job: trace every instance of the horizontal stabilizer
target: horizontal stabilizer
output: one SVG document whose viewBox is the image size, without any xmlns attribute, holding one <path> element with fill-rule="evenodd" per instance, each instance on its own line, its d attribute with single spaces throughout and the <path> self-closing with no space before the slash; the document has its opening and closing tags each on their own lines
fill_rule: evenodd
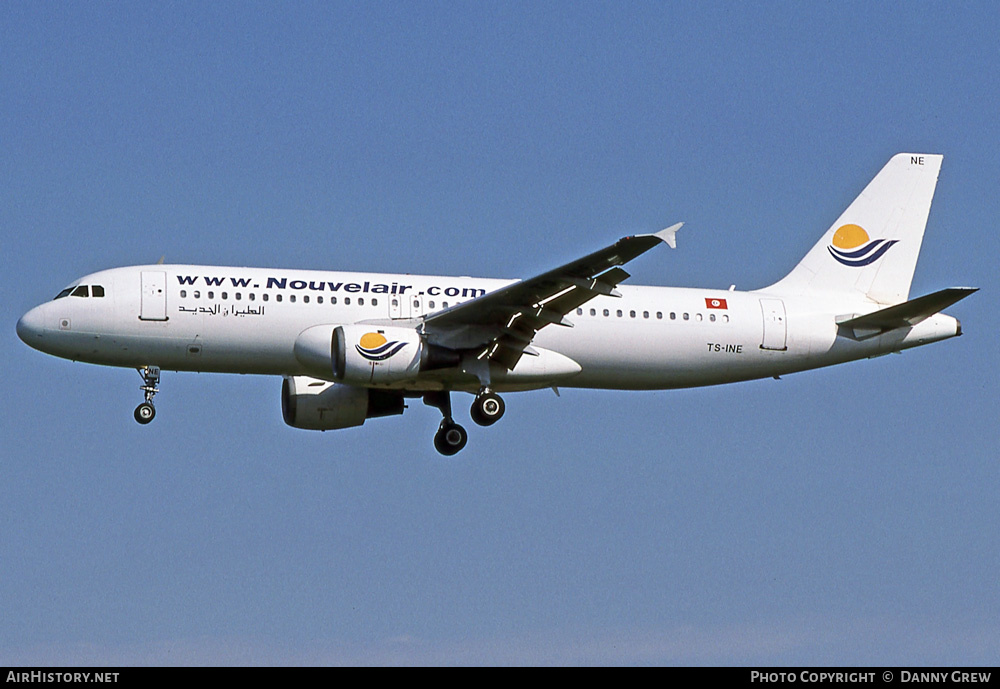
<svg viewBox="0 0 1000 689">
<path fill-rule="evenodd" d="M 932 316 L 977 291 L 979 288 L 957 287 L 943 290 L 860 316 L 847 316 L 837 320 L 837 324 L 843 329 L 853 330 L 854 339 L 862 339 L 895 329 L 911 327 Z"/>
</svg>

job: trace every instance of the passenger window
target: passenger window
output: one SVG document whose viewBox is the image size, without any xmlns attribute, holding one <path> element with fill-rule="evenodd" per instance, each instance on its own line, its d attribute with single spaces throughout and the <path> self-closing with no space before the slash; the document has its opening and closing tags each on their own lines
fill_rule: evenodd
<svg viewBox="0 0 1000 689">
<path fill-rule="evenodd" d="M 303 298 L 303 302 L 305 303 L 309 303 L 310 299 L 311 298 L 307 295 L 306 294 Z"/>
<path fill-rule="evenodd" d="M 278 302 L 282 302 L 283 298 L 283 295 L 279 294 L 277 294 L 276 297 L 276 301 Z"/>
<path fill-rule="evenodd" d="M 185 298 L 187 297 L 187 293 L 186 290 L 181 290 L 180 292 L 180 296 L 181 298 Z"/>
<path fill-rule="evenodd" d="M 96 285 L 91 288 L 93 297 L 105 297 L 105 292 L 103 286 Z"/>
<path fill-rule="evenodd" d="M 291 303 L 295 303 L 296 301 L 296 296 L 297 295 L 294 294 L 290 295 L 290 301 Z"/>
<path fill-rule="evenodd" d="M 716 321 L 716 317 L 715 314 L 710 314 L 709 317 L 710 322 L 714 322 Z"/>
<path fill-rule="evenodd" d="M 683 320 L 687 321 L 690 318 L 688 313 L 684 312 L 682 318 L 683 316 Z"/>
<path fill-rule="evenodd" d="M 228 293 L 226 292 L 222 292 L 221 295 L 222 300 L 227 300 L 228 298 Z"/>
<path fill-rule="evenodd" d="M 725 314 L 723 314 L 722 319 L 723 317 L 723 322 L 729 323 L 729 316 Z"/>
<path fill-rule="evenodd" d="M 336 305 L 337 303 L 337 298 L 335 297 L 331 297 L 330 303 L 333 305 Z"/>
<path fill-rule="evenodd" d="M 200 297 L 200 291 L 194 291 L 193 295 L 195 299 L 199 299 Z"/>
<path fill-rule="evenodd" d="M 596 309 L 592 308 L 590 310 L 590 315 L 592 316 L 596 316 Z"/>
<path fill-rule="evenodd" d="M 350 297 L 345 297 L 344 303 L 346 304 L 344 305 L 350 305 L 351 302 Z"/>
<path fill-rule="evenodd" d="M 662 319 L 662 312 L 659 312 L 659 310 L 656 314 L 657 319 Z M 672 313 L 671 315 L 673 315 Z"/>
<path fill-rule="evenodd" d="M 583 315 L 583 310 L 582 308 L 578 308 L 577 311 L 577 315 Z"/>
<path fill-rule="evenodd" d="M 636 312 L 633 310 L 630 311 L 630 316 L 631 318 L 635 318 L 636 316 Z"/>
<path fill-rule="evenodd" d="M 377 300 L 376 298 L 372 298 L 371 302 L 372 306 L 377 306 L 378 304 Z M 447 304 L 444 305 L 447 306 Z"/>
<path fill-rule="evenodd" d="M 324 299 L 323 296 L 318 296 L 317 299 L 317 303 L 319 304 L 323 304 Z"/>
<path fill-rule="evenodd" d="M 242 297 L 241 293 L 235 293 L 235 296 L 236 300 L 241 300 L 242 298 Z"/>
<path fill-rule="evenodd" d="M 248 295 L 248 299 L 251 301 L 255 301 L 256 296 L 255 293 L 249 293 Z"/>
<path fill-rule="evenodd" d="M 269 300 L 269 295 L 268 293 L 264 293 L 262 296 L 262 300 L 265 301 L 265 302 Z"/>
<path fill-rule="evenodd" d="M 676 320 L 676 313 L 674 312 L 670 312 L 670 316 L 669 314 L 670 320 Z"/>
<path fill-rule="evenodd" d="M 214 291 L 209 291 L 207 294 L 208 299 L 214 299 Z"/>
<path fill-rule="evenodd" d="M 448 308 L 449 304 L 448 302 L 443 302 L 442 305 L 443 308 Z"/>
<path fill-rule="evenodd" d="M 649 313 L 648 311 L 644 311 L 643 313 L 643 317 L 646 319 L 650 318 L 649 317 Z"/>
<path fill-rule="evenodd" d="M 392 307 L 398 307 L 399 305 L 398 299 L 393 298 L 391 302 Z M 334 297 L 332 303 L 336 303 L 336 299 Z"/>
<path fill-rule="evenodd" d="M 89 291 L 88 286 L 84 285 L 80 285 L 72 291 L 71 296 L 78 297 L 89 297 Z"/>
<path fill-rule="evenodd" d="M 364 304 L 364 298 L 358 298 L 358 304 L 359 306 L 363 306 Z"/>
<path fill-rule="evenodd" d="M 606 318 L 607 317 L 610 315 L 608 309 L 603 309 L 603 314 Z"/>
<path fill-rule="evenodd" d="M 435 303 L 434 301 L 430 301 L 429 303 L 429 307 L 430 309 L 434 309 L 435 307 Z"/>
</svg>

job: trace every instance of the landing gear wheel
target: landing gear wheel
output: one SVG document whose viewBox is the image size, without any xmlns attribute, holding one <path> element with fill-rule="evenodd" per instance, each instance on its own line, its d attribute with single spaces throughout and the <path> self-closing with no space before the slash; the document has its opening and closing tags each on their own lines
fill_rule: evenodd
<svg viewBox="0 0 1000 689">
<path fill-rule="evenodd" d="M 492 392 L 484 392 L 477 395 L 470 412 L 472 419 L 478 424 L 482 426 L 489 426 L 497 422 L 503 415 L 505 411 L 505 405 L 501 397 Z"/>
<path fill-rule="evenodd" d="M 440 454 L 447 456 L 451 456 L 457 453 L 464 448 L 468 440 L 468 435 L 465 429 L 456 423 L 443 420 L 434 438 L 434 446 Z"/>
<path fill-rule="evenodd" d="M 144 425 L 150 423 L 155 416 L 155 409 L 152 402 L 153 398 L 158 392 L 158 385 L 160 378 L 160 368 L 156 366 L 145 366 L 137 370 L 145 383 L 139 388 L 144 392 L 145 401 L 135 408 L 134 415 L 135 420 L 140 424 Z"/>
<path fill-rule="evenodd" d="M 137 406 L 134 412 L 134 417 L 137 422 L 143 425 L 150 423 L 155 416 L 155 409 L 153 405 L 147 401 Z"/>
</svg>

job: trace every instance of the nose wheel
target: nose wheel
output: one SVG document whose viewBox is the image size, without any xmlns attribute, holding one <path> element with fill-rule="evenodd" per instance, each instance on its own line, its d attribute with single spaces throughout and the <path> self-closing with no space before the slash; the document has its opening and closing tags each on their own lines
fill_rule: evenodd
<svg viewBox="0 0 1000 689">
<path fill-rule="evenodd" d="M 154 396 L 158 391 L 158 385 L 160 377 L 160 367 L 148 366 L 137 370 L 143 379 L 144 384 L 140 388 L 144 393 L 145 397 L 145 401 L 137 406 L 134 412 L 134 417 L 137 422 L 143 425 L 150 423 L 155 416 L 155 408 L 152 401 Z"/>
<path fill-rule="evenodd" d="M 476 397 L 471 408 L 470 413 L 471 417 L 478 425 L 485 426 L 489 426 L 499 421 L 505 411 L 505 405 L 501 397 L 487 388 L 483 388 Z"/>
<path fill-rule="evenodd" d="M 144 402 L 137 406 L 134 412 L 134 417 L 137 422 L 143 425 L 147 424 L 152 421 L 155 416 L 155 408 L 152 403 Z"/>
</svg>

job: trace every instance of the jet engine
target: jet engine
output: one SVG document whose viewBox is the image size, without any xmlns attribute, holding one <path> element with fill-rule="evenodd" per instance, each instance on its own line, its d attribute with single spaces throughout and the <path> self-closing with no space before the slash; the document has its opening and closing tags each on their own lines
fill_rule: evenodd
<svg viewBox="0 0 1000 689">
<path fill-rule="evenodd" d="M 460 354 L 456 351 L 426 343 L 416 330 L 404 327 L 353 324 L 344 326 L 318 325 L 303 331 L 296 340 L 294 350 L 297 360 L 317 376 L 330 377 L 339 382 L 362 386 L 391 384 L 415 378 L 421 372 L 454 366 L 460 364 Z"/>
<path fill-rule="evenodd" d="M 305 376 L 284 377 L 281 395 L 282 413 L 285 423 L 295 428 L 313 430 L 334 430 L 362 425 L 369 418 L 402 414 L 404 409 L 404 397 L 399 393 L 365 388 L 319 380 Z"/>
<path fill-rule="evenodd" d="M 334 329 L 332 344 L 332 367 L 334 379 L 343 382 L 372 384 L 393 382 L 414 377 L 419 372 L 424 345 L 419 334 L 414 329 L 393 327 L 374 328 L 362 325 L 346 325 Z"/>
</svg>

